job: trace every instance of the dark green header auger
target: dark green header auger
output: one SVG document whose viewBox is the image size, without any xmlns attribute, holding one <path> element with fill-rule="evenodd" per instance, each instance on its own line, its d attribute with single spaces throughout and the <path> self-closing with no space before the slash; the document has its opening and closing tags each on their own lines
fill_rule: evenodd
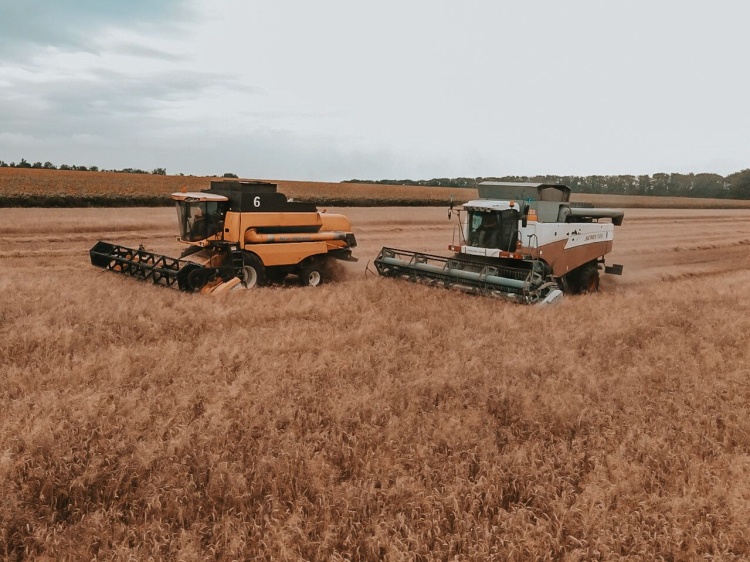
<svg viewBox="0 0 750 562">
<path fill-rule="evenodd" d="M 521 303 L 533 303 L 543 300 L 549 292 L 557 287 L 554 283 L 546 282 L 542 272 L 534 269 L 534 262 L 528 262 L 528 268 L 497 265 L 427 254 L 412 251 L 383 247 L 374 262 L 379 275 L 386 277 L 399 277 L 407 280 L 463 290 L 471 293 L 500 296 Z"/>
</svg>

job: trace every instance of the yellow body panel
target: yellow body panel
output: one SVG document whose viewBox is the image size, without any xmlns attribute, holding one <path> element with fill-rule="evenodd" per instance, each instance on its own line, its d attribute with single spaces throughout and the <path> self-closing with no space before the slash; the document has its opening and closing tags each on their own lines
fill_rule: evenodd
<svg viewBox="0 0 750 562">
<path fill-rule="evenodd" d="M 336 214 L 320 213 L 323 222 L 322 231 L 344 231 L 351 232 L 351 224 L 349 220 L 345 215 Z"/>
<path fill-rule="evenodd" d="M 226 213 L 224 228 L 224 239 L 228 241 L 237 242 L 244 237 L 244 232 L 249 229 L 278 228 L 289 228 L 292 233 L 295 227 L 318 227 L 318 231 L 344 231 L 351 232 L 351 224 L 346 216 L 338 214 L 316 213 L 239 213 L 230 211 Z"/>
<path fill-rule="evenodd" d="M 249 212 L 243 213 L 228 211 L 224 218 L 224 228 L 223 232 L 192 244 L 207 247 L 212 246 L 213 241 L 222 241 L 238 244 L 245 250 L 256 254 L 266 267 L 281 266 L 294 266 L 310 256 L 324 254 L 330 251 L 348 248 L 347 236 L 351 236 L 351 223 L 345 215 L 316 212 L 304 213 L 287 213 L 279 212 L 259 213 Z M 217 267 L 225 256 L 221 251 L 213 255 L 208 249 L 186 258 L 208 266 Z M 263 233 L 264 229 L 269 229 L 272 233 Z"/>
<path fill-rule="evenodd" d="M 257 254 L 265 266 L 292 265 L 297 264 L 307 257 L 314 255 L 327 253 L 329 245 L 324 241 L 313 242 L 266 244 L 246 244 L 243 249 Z"/>
<path fill-rule="evenodd" d="M 321 233 L 332 233 L 351 232 L 351 224 L 347 217 L 339 214 L 317 213 L 247 213 L 227 212 L 225 217 L 223 239 L 229 242 L 240 243 L 245 250 L 256 253 L 265 266 L 295 265 L 311 255 L 324 254 L 331 250 L 348 248 L 345 240 L 313 240 L 317 238 L 333 238 L 333 234 L 325 235 Z M 255 230 L 264 228 L 289 229 L 288 233 L 274 235 L 279 242 L 274 241 L 271 236 L 256 234 Z M 295 228 L 317 226 L 317 233 L 295 233 Z M 308 241 L 283 241 L 291 236 L 301 238 L 309 237 L 313 239 Z M 264 242 L 254 242 L 269 239 Z"/>
<path fill-rule="evenodd" d="M 242 223 L 245 229 L 249 228 L 278 227 L 313 226 L 322 226 L 323 222 L 320 217 L 320 213 L 242 213 Z"/>
</svg>

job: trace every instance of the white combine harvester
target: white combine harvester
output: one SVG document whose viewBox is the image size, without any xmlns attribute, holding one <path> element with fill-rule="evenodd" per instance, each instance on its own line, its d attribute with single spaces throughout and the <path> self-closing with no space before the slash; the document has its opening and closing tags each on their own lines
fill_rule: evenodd
<svg viewBox="0 0 750 562">
<path fill-rule="evenodd" d="M 374 262 L 380 275 L 456 288 L 481 294 L 505 297 L 526 304 L 549 303 L 559 299 L 563 293 L 579 294 L 598 291 L 600 265 L 605 273 L 621 275 L 622 265 L 604 266 L 604 256 L 612 250 L 615 225 L 621 225 L 624 215 L 622 210 L 570 204 L 570 189 L 564 185 L 527 183 L 482 182 L 478 187 L 480 199 L 467 202 L 458 209 L 459 239 L 448 247 L 455 255 L 446 257 L 384 247 Z"/>
</svg>

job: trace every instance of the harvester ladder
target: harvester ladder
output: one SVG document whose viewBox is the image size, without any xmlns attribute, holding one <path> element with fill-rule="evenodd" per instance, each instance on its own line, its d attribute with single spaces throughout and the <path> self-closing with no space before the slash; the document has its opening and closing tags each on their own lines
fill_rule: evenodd
<svg viewBox="0 0 750 562">
<path fill-rule="evenodd" d="M 242 273 L 244 266 L 244 261 L 242 252 L 239 248 L 234 246 L 230 248 L 230 254 L 232 266 L 236 275 L 242 278 Z"/>
</svg>

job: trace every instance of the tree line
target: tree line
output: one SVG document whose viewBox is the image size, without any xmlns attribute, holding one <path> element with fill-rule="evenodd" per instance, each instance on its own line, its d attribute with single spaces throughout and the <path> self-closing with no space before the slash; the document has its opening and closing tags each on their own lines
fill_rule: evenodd
<svg viewBox="0 0 750 562">
<path fill-rule="evenodd" d="M 98 166 L 88 166 L 61 164 L 59 167 L 48 161 L 44 162 L 34 162 L 33 164 L 22 158 L 19 163 L 12 162 L 8 163 L 0 159 L 0 167 L 26 168 L 55 170 L 78 171 L 100 172 L 98 171 L 109 172 L 145 174 L 166 175 L 166 168 L 156 168 L 149 172 L 145 170 L 134 168 L 126 168 L 118 170 L 100 170 Z"/>
<path fill-rule="evenodd" d="M 656 173 L 652 175 L 615 175 L 559 176 L 553 175 L 439 178 L 425 180 L 396 179 L 368 180 L 353 179 L 346 182 L 438 187 L 476 188 L 477 184 L 486 181 L 560 183 L 568 186 L 576 193 L 665 196 L 730 199 L 750 199 L 750 168 L 726 176 L 710 173 L 689 174 L 671 173 Z M 31 163 L 22 158 L 19 163 L 0 161 L 0 167 L 7 167 L 96 172 L 101 171 L 124 173 L 167 175 L 166 168 L 156 168 L 150 171 L 134 168 L 100 170 L 98 166 L 63 165 L 57 166 L 48 161 Z M 225 173 L 222 177 L 238 177 L 233 173 Z"/>
<path fill-rule="evenodd" d="M 474 188 L 483 181 L 525 182 L 565 184 L 575 193 L 664 196 L 733 199 L 750 199 L 750 168 L 725 176 L 709 173 L 690 174 L 670 173 L 656 173 L 652 175 L 602 175 L 580 176 L 560 176 L 550 175 L 522 176 L 435 178 L 428 180 L 366 180 L 352 179 L 348 183 L 366 183 L 445 187 Z"/>
<path fill-rule="evenodd" d="M 22 158 L 19 163 L 12 162 L 8 163 L 0 159 L 0 167 L 25 168 L 54 170 L 100 172 L 129 173 L 140 174 L 167 175 L 166 168 L 155 168 L 151 172 L 136 168 L 112 169 L 111 170 L 101 169 L 97 166 L 85 166 L 61 164 L 59 167 L 48 161 L 44 162 L 34 162 L 33 164 Z M 229 172 L 214 177 L 238 178 L 237 174 Z M 181 173 L 178 175 L 185 175 Z"/>
</svg>

